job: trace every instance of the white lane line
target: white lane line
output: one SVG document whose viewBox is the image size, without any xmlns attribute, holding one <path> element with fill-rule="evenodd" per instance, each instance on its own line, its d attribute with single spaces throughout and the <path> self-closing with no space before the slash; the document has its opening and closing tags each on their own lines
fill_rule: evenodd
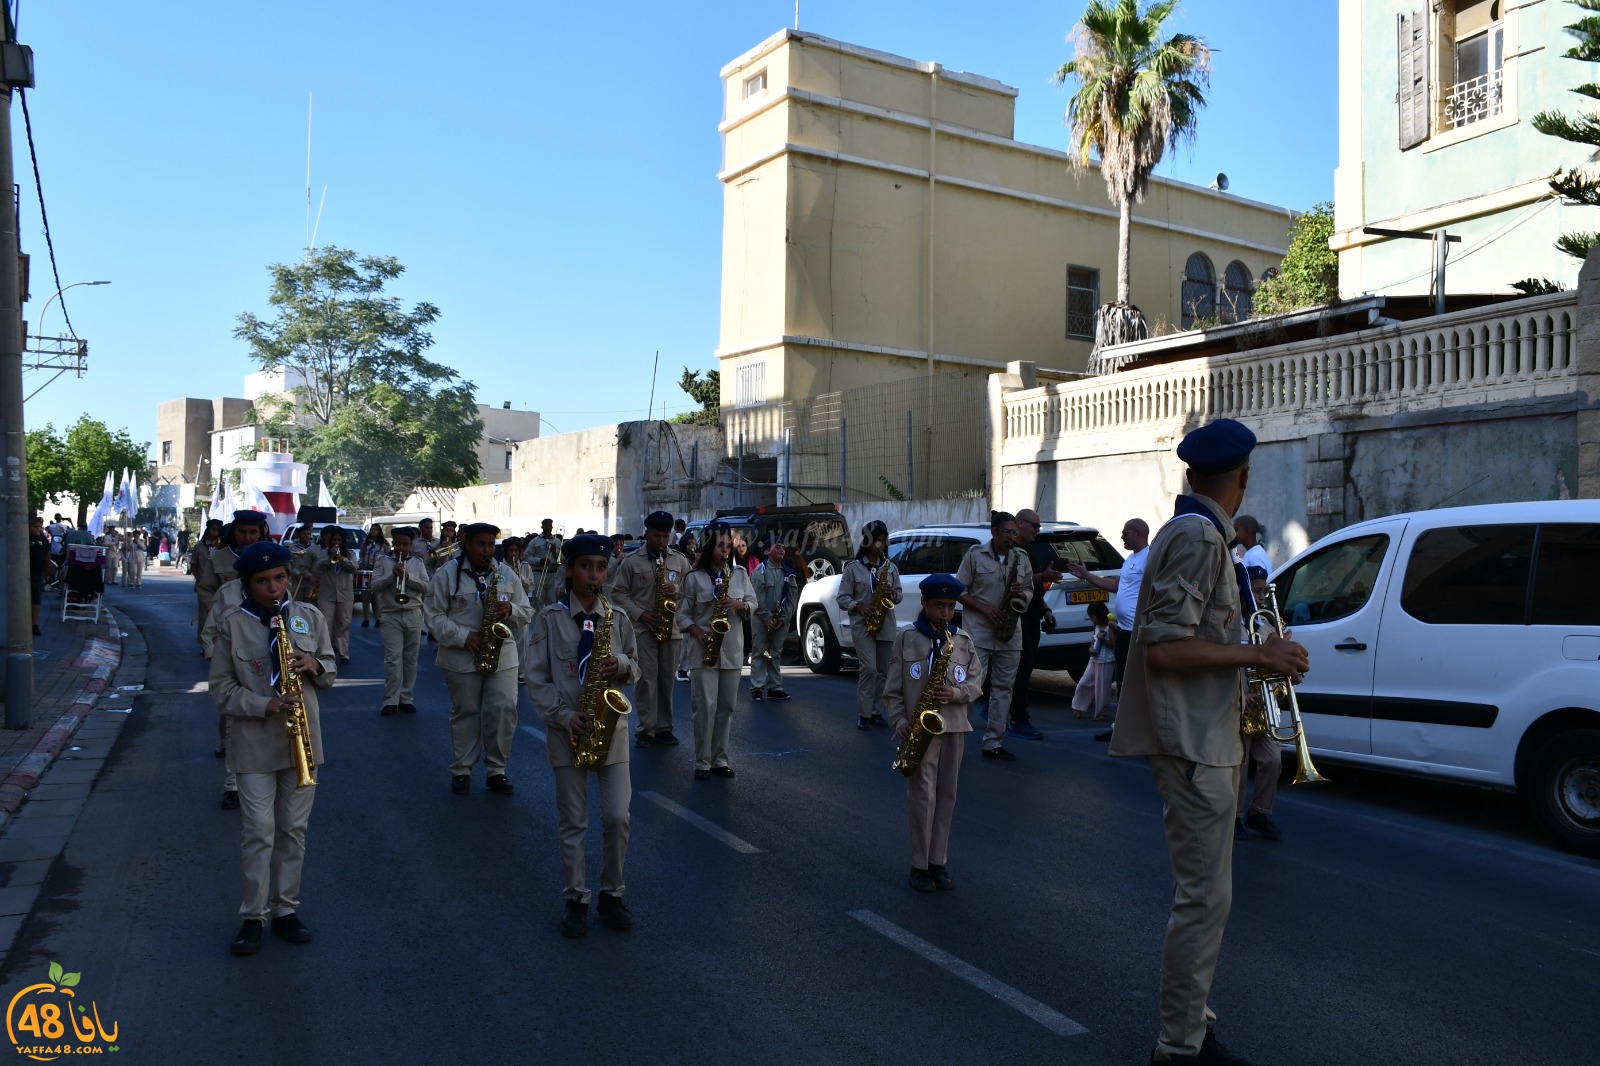
<svg viewBox="0 0 1600 1066">
<path fill-rule="evenodd" d="M 1090 1030 L 1071 1019 L 885 919 L 870 910 L 861 909 L 848 912 L 849 916 L 1018 1011 L 1060 1036 L 1066 1037 L 1086 1034 Z"/>
<path fill-rule="evenodd" d="M 546 741 L 546 733 L 542 730 L 536 727 L 529 725 L 522 725 L 518 728 L 523 732 L 527 733 L 541 741 Z"/>
<path fill-rule="evenodd" d="M 761 850 L 672 800 L 653 791 L 644 791 L 639 794 L 676 815 L 742 854 L 759 854 Z"/>
</svg>

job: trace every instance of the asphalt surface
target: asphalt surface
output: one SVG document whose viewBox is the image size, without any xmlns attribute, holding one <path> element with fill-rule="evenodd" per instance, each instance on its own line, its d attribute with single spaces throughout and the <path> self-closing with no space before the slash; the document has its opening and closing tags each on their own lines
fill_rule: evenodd
<svg viewBox="0 0 1600 1066">
<path fill-rule="evenodd" d="M 110 598 L 141 627 L 151 654 L 144 691 L 0 976 L 0 996 L 41 979 L 51 960 L 82 973 L 102 1016 L 120 1025 L 118 1062 L 412 1062 L 1145 1063 L 1156 1034 L 1156 971 L 1171 886 L 1156 794 L 1141 762 L 1110 759 L 1059 699 L 1037 699 L 1043 742 L 1011 741 L 1018 763 L 982 761 L 969 743 L 951 851 L 957 891 L 925 896 L 909 891 L 903 780 L 890 770 L 891 738 L 854 730 L 854 678 L 788 668 L 790 703 L 741 705 L 732 730 L 736 780 L 693 781 L 690 747 L 635 751 L 628 896 L 638 927 L 623 935 L 594 924 L 585 940 L 562 940 L 552 778 L 539 740 L 520 732 L 510 767 L 514 796 L 449 791 L 446 692 L 425 642 L 417 715 L 379 718 L 381 652 L 376 629 L 354 629 L 353 662 L 321 701 L 326 752 L 309 833 L 302 914 L 317 939 L 304 947 L 269 939 L 255 958 L 229 956 L 238 900 L 238 815 L 221 810 L 215 719 L 190 621 L 194 602 L 187 579 L 151 577 L 140 592 L 113 590 Z M 1335 784 L 1279 792 L 1283 843 L 1249 839 L 1235 853 L 1236 898 L 1212 998 L 1222 1038 L 1260 1063 L 1592 1063 L 1595 1005 L 1600 985 L 1600 866 L 1547 845 L 1513 797 L 1323 766 Z M 687 685 L 678 685 L 678 734 L 690 735 Z M 599 878 L 598 818 L 591 820 L 590 877 Z"/>
</svg>

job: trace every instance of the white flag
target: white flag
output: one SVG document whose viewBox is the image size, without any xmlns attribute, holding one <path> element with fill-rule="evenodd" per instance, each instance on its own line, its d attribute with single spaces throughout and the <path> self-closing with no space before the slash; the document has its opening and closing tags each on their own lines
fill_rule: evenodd
<svg viewBox="0 0 1600 1066">
<path fill-rule="evenodd" d="M 343 509 L 338 508 L 326 483 L 325 478 L 319 475 L 318 507 L 334 508 L 336 515 L 342 515 L 346 513 Z"/>
<path fill-rule="evenodd" d="M 276 513 L 262 490 L 246 475 L 241 478 L 241 488 L 243 509 L 256 511 L 266 515 Z"/>
<path fill-rule="evenodd" d="M 113 475 L 109 470 L 106 475 L 102 496 L 87 524 L 89 531 L 93 536 L 98 537 L 103 534 L 104 524 L 110 513 L 113 505 Z"/>
</svg>

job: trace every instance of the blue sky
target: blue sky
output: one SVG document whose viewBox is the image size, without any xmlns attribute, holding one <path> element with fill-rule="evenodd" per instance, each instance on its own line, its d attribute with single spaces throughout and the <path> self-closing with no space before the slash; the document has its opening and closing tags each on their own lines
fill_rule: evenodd
<svg viewBox="0 0 1600 1066">
<path fill-rule="evenodd" d="M 123 0 L 24 0 L 19 38 L 35 49 L 38 86 L 28 98 L 62 283 L 108 278 L 114 284 L 64 294 L 75 328 L 91 345 L 90 374 L 58 379 L 27 404 L 28 425 L 67 424 L 84 412 L 153 441 L 156 405 L 165 398 L 237 395 L 252 365 L 231 332 L 240 311 L 266 312 L 267 264 L 296 259 L 305 241 L 306 104 L 314 92 L 313 195 L 328 191 L 317 242 L 398 257 L 408 268 L 395 293 L 440 305 L 433 355 L 475 383 L 480 401 L 541 410 L 552 433 L 644 416 L 654 352 L 662 353 L 655 409 L 691 406 L 674 382 L 684 366 L 711 369 L 718 335 L 721 221 L 720 66 L 794 20 L 793 0 L 671 4 L 415 3 L 405 0 L 127 3 Z M 1217 50 L 1212 91 L 1196 145 L 1164 163 L 1160 173 L 1203 184 L 1225 170 L 1238 194 L 1299 209 L 1331 197 L 1336 153 L 1336 3 L 1332 0 L 1186 0 L 1172 25 L 1205 36 Z M 1063 148 L 1065 93 L 1049 84 L 1082 0 L 984 5 L 933 0 L 803 0 L 801 28 L 1018 86 L 1018 139 Z M 24 251 L 32 254 L 31 329 L 53 289 L 18 106 L 12 105 Z M 42 328 L 64 333 L 59 300 Z M 25 393 L 45 379 L 26 374 Z"/>
</svg>

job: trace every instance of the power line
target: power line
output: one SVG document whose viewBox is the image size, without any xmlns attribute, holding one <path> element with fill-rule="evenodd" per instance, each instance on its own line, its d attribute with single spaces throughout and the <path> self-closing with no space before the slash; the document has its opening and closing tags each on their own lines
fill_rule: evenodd
<svg viewBox="0 0 1600 1066">
<path fill-rule="evenodd" d="M 43 228 L 56 288 L 56 297 L 59 301 L 69 334 L 74 340 L 78 339 L 68 313 L 59 272 L 43 194 L 38 163 L 25 91 L 19 87 L 17 91 L 25 121 L 25 127 Z"/>
</svg>

